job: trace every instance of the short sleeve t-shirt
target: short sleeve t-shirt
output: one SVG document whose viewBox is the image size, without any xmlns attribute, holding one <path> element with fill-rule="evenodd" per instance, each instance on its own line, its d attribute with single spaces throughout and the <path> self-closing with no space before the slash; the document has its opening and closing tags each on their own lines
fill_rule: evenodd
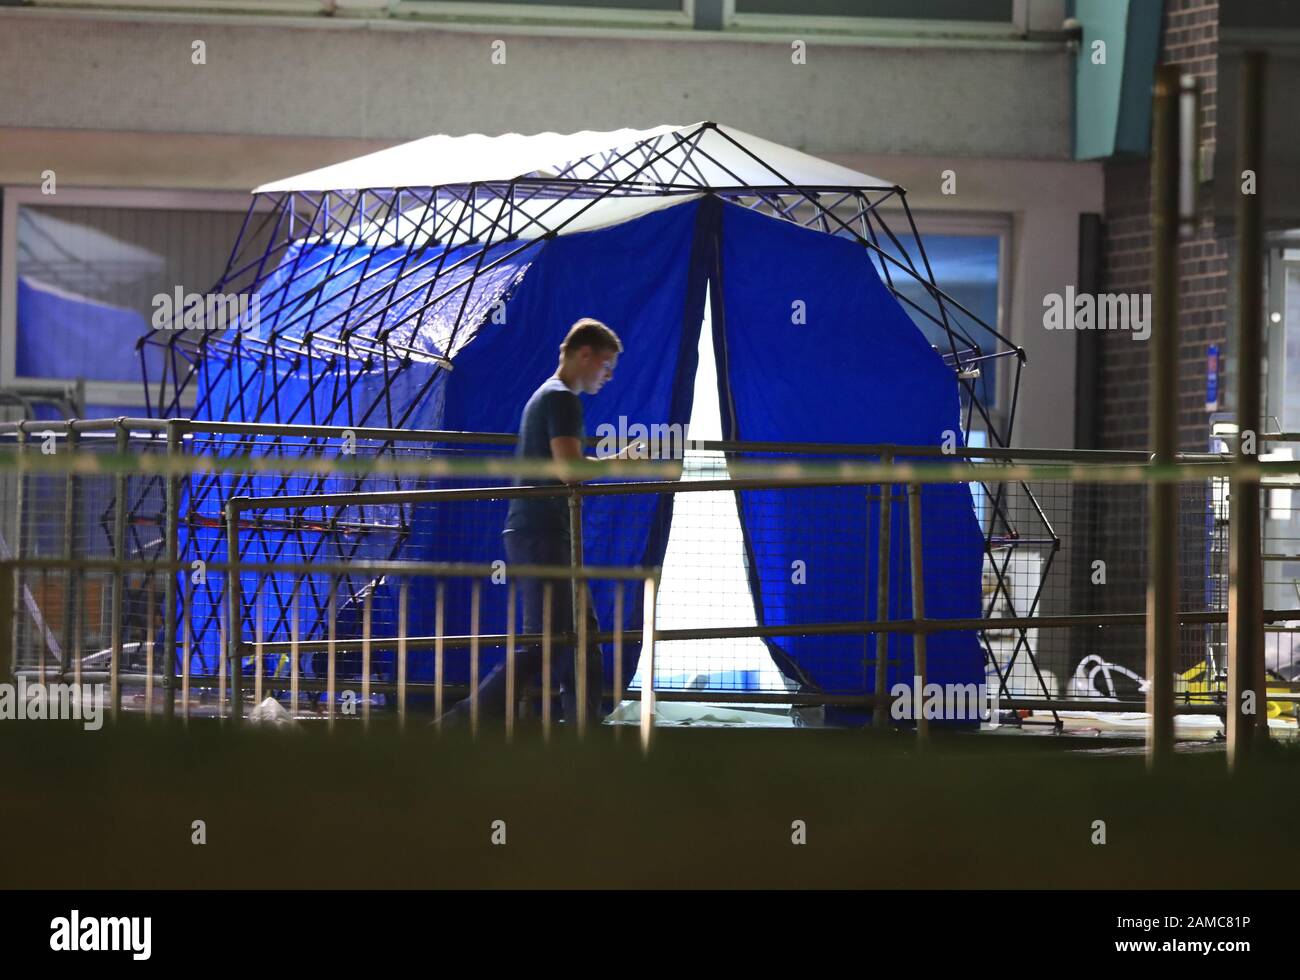
<svg viewBox="0 0 1300 980">
<path fill-rule="evenodd" d="M 516 453 L 519 458 L 552 459 L 550 439 L 565 436 L 585 440 L 585 430 L 582 405 L 578 396 L 556 377 L 551 377 L 536 390 L 526 404 L 522 414 Z M 504 530 L 553 531 L 563 533 L 569 532 L 568 500 L 564 494 L 550 497 L 516 498 L 511 500 Z M 563 485 L 561 480 L 539 479 L 531 482 L 537 485 Z"/>
</svg>

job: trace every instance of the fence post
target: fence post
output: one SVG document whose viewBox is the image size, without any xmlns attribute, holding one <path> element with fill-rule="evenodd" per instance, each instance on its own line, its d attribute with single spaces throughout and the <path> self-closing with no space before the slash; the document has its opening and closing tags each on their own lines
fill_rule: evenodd
<svg viewBox="0 0 1300 980">
<path fill-rule="evenodd" d="M 656 620 L 656 581 L 654 577 L 649 577 L 645 580 L 644 591 L 643 632 L 641 661 L 643 666 L 642 694 L 640 718 L 641 740 L 643 752 L 649 752 L 653 735 L 655 706 L 654 689 Z"/>
<path fill-rule="evenodd" d="M 10 561 L 0 561 L 0 636 L 9 636 L 13 632 L 15 616 L 14 601 L 17 563 Z M 0 650 L 0 677 L 6 682 L 16 680 L 15 673 L 17 666 L 17 650 L 15 646 L 7 646 L 5 650 Z"/>
<path fill-rule="evenodd" d="M 889 608 L 892 508 L 893 484 L 881 483 L 880 488 L 877 575 L 877 622 L 886 622 L 889 618 Z M 877 698 L 873 715 L 874 728 L 882 729 L 887 728 L 889 723 L 888 705 L 884 698 L 887 682 L 887 668 L 889 633 L 879 631 L 876 635 L 876 658 L 874 692 Z M 893 464 L 893 451 L 887 447 L 881 452 L 880 461 L 883 467 Z"/>
<path fill-rule="evenodd" d="M 177 643 L 177 581 L 179 572 L 175 565 L 179 560 L 179 536 L 178 532 L 181 479 L 179 475 L 169 473 L 166 478 L 164 547 L 167 566 L 163 601 L 165 609 L 162 668 L 162 692 L 164 719 L 169 722 L 175 717 L 175 683 Z M 167 422 L 166 433 L 168 462 L 172 461 L 180 455 L 183 448 L 179 421 L 172 419 Z"/>
<path fill-rule="evenodd" d="M 113 556 L 118 565 L 113 572 L 110 635 L 110 694 L 111 716 L 116 721 L 121 711 L 121 687 L 120 674 L 123 639 L 123 620 L 126 576 L 122 563 L 126 561 L 127 496 L 129 492 L 129 474 L 119 466 L 115 476 L 114 520 L 113 529 Z M 120 460 L 126 459 L 129 449 L 129 431 L 123 417 L 116 420 L 115 450 Z"/>
<path fill-rule="evenodd" d="M 239 532 L 240 506 L 237 498 L 231 497 L 226 502 L 227 568 L 227 616 L 226 633 L 227 659 L 231 675 L 231 717 L 233 723 L 240 724 L 243 718 L 241 645 L 242 635 L 241 588 L 239 569 Z"/>
<path fill-rule="evenodd" d="M 587 668 L 585 591 L 580 597 L 580 589 L 586 588 L 576 575 L 583 563 L 582 500 L 575 486 L 570 486 L 568 502 L 570 527 L 571 553 L 570 603 L 571 624 L 575 638 L 572 650 L 574 669 L 574 691 L 577 715 L 576 719 L 566 719 L 566 724 L 576 722 L 578 736 L 585 734 L 586 724 Z"/>
<path fill-rule="evenodd" d="M 1173 465 L 1177 446 L 1177 387 L 1178 185 L 1180 69 L 1164 64 L 1157 69 L 1152 126 L 1152 291 L 1153 321 L 1149 352 L 1151 440 L 1155 466 Z M 1178 483 L 1153 481 L 1148 487 L 1149 522 L 1146 645 L 1148 688 L 1145 701 L 1150 718 L 1146 749 L 1147 768 L 1163 765 L 1173 754 L 1173 663 L 1178 634 L 1178 586 L 1177 543 Z"/>
<path fill-rule="evenodd" d="M 1256 742 L 1268 739 L 1266 677 L 1264 670 L 1262 614 L 1261 489 L 1258 480 L 1237 475 L 1230 480 L 1230 525 L 1228 657 L 1227 759 L 1230 770 L 1237 768 L 1250 754 Z M 1259 433 L 1255 431 L 1261 418 L 1260 363 L 1262 356 L 1262 204 L 1258 194 L 1238 194 L 1236 213 L 1238 254 L 1237 290 L 1238 370 L 1238 440 L 1234 461 L 1240 468 L 1258 461 Z M 1239 75 L 1238 172 L 1251 170 L 1262 188 L 1263 155 L 1264 54 L 1254 51 L 1243 54 Z M 1254 433 L 1254 452 L 1246 451 L 1246 432 Z M 1254 697 L 1253 714 L 1244 710 L 1251 691 Z"/>
<path fill-rule="evenodd" d="M 907 488 L 908 497 L 909 541 L 911 580 L 912 617 L 917 627 L 913 632 L 914 684 L 920 685 L 920 690 L 913 700 L 914 704 L 923 704 L 927 677 L 927 634 L 921 623 L 925 618 L 921 512 L 921 487 L 917 484 L 909 484 Z M 922 746 L 928 741 L 929 733 L 928 721 L 923 710 L 916 719 L 916 730 L 919 742 Z"/>
<path fill-rule="evenodd" d="M 12 638 L 11 660 L 14 670 L 19 666 L 19 646 L 21 637 L 22 593 L 24 586 L 22 578 L 21 565 L 25 550 L 26 491 L 27 475 L 20 469 L 16 472 L 15 515 L 15 534 L 13 546 L 13 594 L 9 601 L 11 622 L 4 635 Z M 25 455 L 27 438 L 24 424 L 20 422 L 17 428 L 16 448 L 19 456 Z"/>
<path fill-rule="evenodd" d="M 68 565 L 64 574 L 63 604 L 61 628 L 63 655 L 59 670 L 60 678 L 65 678 L 71 665 L 71 658 L 80 656 L 79 650 L 74 649 L 73 616 L 78 603 L 77 588 L 78 572 Z M 79 512 L 78 493 L 79 485 L 76 473 L 70 468 L 65 479 L 63 546 L 62 558 L 69 561 L 75 558 L 76 538 Z M 66 446 L 70 455 L 75 456 L 78 448 L 78 435 L 74 427 L 76 419 L 68 420 L 66 432 Z"/>
</svg>

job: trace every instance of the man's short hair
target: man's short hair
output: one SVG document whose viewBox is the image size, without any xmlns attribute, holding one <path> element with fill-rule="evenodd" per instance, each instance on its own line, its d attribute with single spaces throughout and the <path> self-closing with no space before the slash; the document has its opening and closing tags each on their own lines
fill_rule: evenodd
<svg viewBox="0 0 1300 980">
<path fill-rule="evenodd" d="M 624 349 L 616 333 L 603 323 L 592 318 L 581 318 L 573 324 L 559 348 L 561 357 L 566 356 L 568 352 L 586 346 L 598 353 L 620 353 Z"/>
</svg>

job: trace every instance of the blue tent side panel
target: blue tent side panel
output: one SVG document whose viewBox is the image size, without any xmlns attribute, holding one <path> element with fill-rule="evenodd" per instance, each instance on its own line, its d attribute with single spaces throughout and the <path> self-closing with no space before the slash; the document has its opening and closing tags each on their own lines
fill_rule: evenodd
<svg viewBox="0 0 1300 980">
<path fill-rule="evenodd" d="M 486 322 L 455 358 L 446 383 L 443 424 L 449 430 L 517 432 L 523 406 L 536 387 L 555 372 L 560 342 L 576 319 L 591 315 L 612 327 L 625 344 L 612 381 L 596 396 L 582 396 L 587 435 L 597 436 L 602 423 L 677 423 L 689 422 L 707 270 L 701 250 L 696 247 L 696 225 L 707 217 L 696 202 L 687 202 L 611 227 L 556 238 L 546 244 L 506 304 L 504 322 Z M 661 564 L 671 518 L 671 501 L 637 495 L 609 495 L 584 500 L 584 560 L 589 565 L 624 566 Z M 416 507 L 412 519 L 417 534 L 406 556 L 427 560 L 487 562 L 505 558 L 501 535 L 507 504 L 503 501 L 475 501 Z M 449 634 L 469 632 L 470 582 L 447 582 L 446 630 Z M 434 585 L 426 579 L 412 581 L 412 632 L 433 633 Z M 484 630 L 505 633 L 506 587 L 482 580 Z M 612 628 L 615 585 L 598 581 L 591 586 L 602 629 Z M 624 625 L 630 632 L 640 629 L 642 590 L 627 584 Z M 467 681 L 467 657 L 448 658 L 446 676 L 449 681 Z M 412 655 L 411 680 L 431 678 L 432 657 Z M 624 677 L 631 677 L 639 648 L 630 635 L 625 647 Z M 505 655 L 501 649 L 483 652 L 481 670 L 484 674 Z M 606 677 L 612 670 L 612 651 L 606 648 Z"/>
<path fill-rule="evenodd" d="M 724 206 L 719 288 L 715 293 L 713 322 L 725 438 L 761 441 L 805 441 L 938 446 L 948 430 L 960 436 L 958 391 L 953 375 L 880 280 L 860 245 L 728 204 Z M 879 510 L 878 486 L 742 492 L 740 507 L 758 623 L 776 625 L 876 619 Z M 984 542 L 966 485 L 930 485 L 922 493 L 922 544 L 927 618 L 979 618 Z M 809 688 L 844 694 L 874 693 L 875 637 L 782 637 L 769 644 L 778 665 Z M 932 634 L 928 646 L 928 680 L 939 684 L 984 682 L 983 657 L 974 632 Z M 906 496 L 896 496 L 891 519 L 890 618 L 911 618 Z M 913 669 L 910 637 L 891 635 L 889 684 L 912 681 Z"/>
<path fill-rule="evenodd" d="M 149 321 L 136 310 L 116 306 L 67 292 L 21 275 L 17 281 L 16 308 L 15 373 L 18 377 L 53 378 L 79 377 L 91 381 L 127 381 L 139 378 L 141 367 L 136 345 L 149 329 Z M 157 377 L 162 359 L 154 348 L 147 348 L 141 353 L 147 358 L 150 377 Z"/>
<path fill-rule="evenodd" d="M 482 251 L 479 246 L 430 247 L 408 256 L 405 246 L 380 248 L 297 242 L 290 246 L 257 292 L 263 334 L 276 329 L 282 337 L 338 336 L 344 331 L 370 337 L 403 320 L 392 340 L 420 354 L 439 356 L 456 351 L 500 298 L 520 280 L 540 248 L 505 242 Z M 269 359 L 238 348 L 228 357 L 207 357 L 200 367 L 197 417 L 217 420 L 342 425 L 387 425 L 382 409 L 391 408 L 406 428 L 441 429 L 446 375 L 433 360 L 417 358 L 397 372 L 393 363 L 367 363 L 341 356 L 324 365 L 283 356 Z M 182 527 L 180 554 L 188 560 L 223 561 L 227 550 L 221 529 L 222 501 L 233 494 L 260 496 L 399 488 L 427 482 L 412 479 L 335 477 L 325 479 L 265 474 L 191 479 L 184 508 L 198 518 L 193 528 Z M 266 530 L 241 534 L 241 557 L 246 561 L 310 561 L 318 563 L 393 557 L 398 535 L 357 536 Z M 288 640 L 293 574 L 241 575 L 245 637 L 252 636 L 260 606 L 266 641 Z M 191 663 L 194 671 L 214 671 L 218 662 L 217 608 L 225 603 L 224 582 L 217 575 L 195 594 L 196 634 Z M 324 637 L 329 580 L 322 574 L 299 580 L 301 638 Z M 338 638 L 360 636 L 360 597 L 372 583 L 358 575 L 338 586 Z M 243 436 L 213 437 L 203 451 L 221 455 L 291 453 L 272 438 L 251 449 Z M 374 615 L 377 633 L 395 622 L 387 593 L 376 589 Z M 366 508 L 369 523 L 398 524 L 397 508 Z M 304 658 L 305 676 L 324 676 L 311 654 Z M 290 515 L 271 509 L 254 513 L 272 520 Z M 375 667 L 382 670 L 388 652 L 376 650 Z M 328 518 L 337 511 L 322 509 L 302 516 Z"/>
</svg>

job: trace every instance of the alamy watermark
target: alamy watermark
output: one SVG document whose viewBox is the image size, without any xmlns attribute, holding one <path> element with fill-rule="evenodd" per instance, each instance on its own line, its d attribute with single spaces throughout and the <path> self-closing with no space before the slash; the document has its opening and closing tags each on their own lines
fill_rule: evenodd
<svg viewBox="0 0 1300 980">
<path fill-rule="evenodd" d="M 1049 330 L 1131 330 L 1133 340 L 1146 340 L 1151 335 L 1151 293 L 1111 294 L 1076 293 L 1073 286 L 1067 286 L 1064 294 L 1050 293 L 1044 296 L 1043 326 Z"/>
<path fill-rule="evenodd" d="M 901 681 L 890 688 L 891 702 L 890 715 L 895 720 L 947 720 L 990 721 L 996 719 L 998 711 L 998 692 L 989 690 L 984 683 L 954 684 L 924 683 L 918 674 L 910 684 Z"/>
<path fill-rule="evenodd" d="M 102 727 L 106 685 L 102 683 L 89 684 L 28 682 L 25 676 L 20 675 L 16 684 L 0 683 L 0 721 L 59 720 L 81 721 L 86 731 L 97 731 Z"/>
<path fill-rule="evenodd" d="M 243 293 L 186 293 L 180 285 L 171 293 L 157 293 L 152 298 L 153 313 L 151 323 L 157 329 L 177 330 L 234 331 L 259 335 L 260 319 L 260 295 Z"/>
<path fill-rule="evenodd" d="M 601 423 L 595 431 L 599 441 L 596 448 L 597 455 L 603 457 L 617 454 L 630 447 L 628 459 L 682 459 L 685 452 L 699 447 L 689 437 L 689 424 L 677 423 L 656 423 L 649 425 L 642 423 L 629 423 L 627 417 L 620 415 L 617 424 Z"/>
<path fill-rule="evenodd" d="M 108 917 L 82 916 L 76 908 L 67 916 L 60 916 L 51 920 L 50 949 L 54 951 L 129 951 L 134 961 L 148 960 L 151 955 L 151 916 L 132 916 Z"/>
</svg>

